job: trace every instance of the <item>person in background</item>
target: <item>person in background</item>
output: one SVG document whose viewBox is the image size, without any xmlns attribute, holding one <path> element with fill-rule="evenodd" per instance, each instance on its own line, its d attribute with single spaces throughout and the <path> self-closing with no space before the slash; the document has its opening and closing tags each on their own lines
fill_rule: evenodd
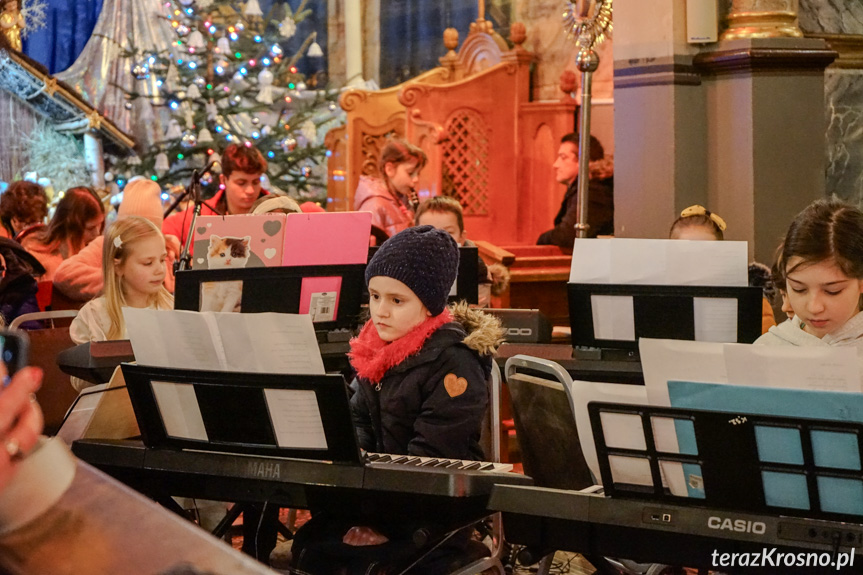
<svg viewBox="0 0 863 575">
<path fill-rule="evenodd" d="M 27 181 L 18 181 L 11 184 L 7 190 L 0 196 L 0 220 L 9 237 L 20 242 L 23 238 L 44 227 L 48 212 L 48 205 L 49 199 L 43 188 L 38 184 Z"/>
<path fill-rule="evenodd" d="M 447 232 L 456 242 L 460 246 L 477 247 L 466 237 L 464 228 L 463 209 L 458 200 L 449 196 L 435 196 L 420 203 L 416 212 L 416 225 L 429 225 Z M 505 266 L 498 264 L 493 264 L 489 266 L 479 256 L 478 261 L 478 307 L 489 307 L 491 295 L 499 295 L 505 291 L 510 279 L 509 271 Z"/>
<path fill-rule="evenodd" d="M 15 241 L 7 238 L 0 238 L 0 314 L 2 318 L 0 325 L 10 323 L 19 316 L 30 313 L 35 313 L 41 311 L 36 296 L 38 288 L 35 278 L 45 273 L 44 269 L 36 258 Z M 41 321 L 29 321 L 21 324 L 21 329 L 39 329 L 43 327 Z"/>
<path fill-rule="evenodd" d="M 225 149 L 221 156 L 220 188 L 214 197 L 204 202 L 201 209 L 201 215 L 236 215 L 249 214 L 255 201 L 269 193 L 262 188 L 262 178 L 268 167 L 267 161 L 255 147 L 236 144 L 232 144 Z M 180 212 L 172 214 L 164 219 L 162 230 L 165 235 L 177 237 L 180 246 L 186 242 L 190 220 L 194 211 L 193 205 Z"/>
<path fill-rule="evenodd" d="M 130 216 L 113 224 L 106 233 L 103 251 L 104 294 L 85 304 L 70 326 L 70 334 L 73 342 L 77 344 L 94 341 L 128 339 L 125 322 L 122 312 L 122 307 L 162 309 L 173 309 L 173 297 L 164 287 L 167 253 L 164 237 L 156 225 L 149 220 L 138 216 Z"/>
<path fill-rule="evenodd" d="M 104 209 L 100 197 L 91 189 L 84 186 L 68 189 L 58 203 L 53 217 L 45 228 L 27 236 L 21 240 L 22 246 L 39 260 L 46 271 L 39 279 L 43 281 L 53 281 L 55 273 L 62 261 L 76 254 L 102 233 L 105 218 Z"/>
<path fill-rule="evenodd" d="M 680 216 L 673 223 L 669 232 L 669 238 L 677 240 L 706 241 L 723 241 L 727 224 L 721 217 L 699 205 L 693 205 L 683 210 Z M 773 313 L 772 302 L 775 297 L 775 289 L 769 268 L 758 262 L 751 262 L 748 268 L 748 285 L 762 288 L 763 297 L 762 302 L 762 334 L 767 332 L 776 323 Z"/>
<path fill-rule="evenodd" d="M 73 301 L 89 301 L 101 293 L 104 283 L 102 259 L 103 255 L 104 234 L 94 240 L 78 253 L 66 259 L 58 266 L 54 278 L 54 288 Z M 157 183 L 147 178 L 140 176 L 130 179 L 123 191 L 123 197 L 119 207 L 116 221 L 121 221 L 130 216 L 138 216 L 146 218 L 160 228 L 163 222 L 161 188 Z M 172 245 L 167 246 L 170 262 L 179 252 L 179 244 L 176 238 L 171 237 Z M 165 278 L 165 286 L 168 291 L 173 292 L 174 286 L 174 275 L 169 265 Z"/>
<path fill-rule="evenodd" d="M 784 282 L 787 298 L 794 315 L 784 322 L 772 328 L 754 343 L 761 345 L 808 346 L 856 346 L 863 365 L 863 316 L 860 312 L 863 293 L 863 214 L 859 209 L 836 199 L 814 201 L 794 219 L 779 250 L 775 267 L 779 274 L 773 281 Z"/>
<path fill-rule="evenodd" d="M 359 211 L 369 211 L 373 214 L 372 225 L 391 236 L 413 225 L 413 212 L 417 203 L 416 188 L 421 171 L 427 162 L 427 156 L 421 149 L 401 139 L 391 139 L 383 148 L 379 163 L 380 177 L 361 176 L 354 198 L 354 210 Z"/>
<path fill-rule="evenodd" d="M 575 225 L 578 221 L 579 135 L 571 132 L 562 138 L 557 157 L 553 165 L 556 181 L 567 187 L 560 209 L 554 220 L 554 228 L 541 234 L 537 241 L 537 245 L 555 245 L 570 253 L 576 236 Z M 595 237 L 599 235 L 612 235 L 614 231 L 613 162 L 605 157 L 604 150 L 598 139 L 591 135 L 589 153 L 590 179 L 588 189 L 588 212 L 587 216 L 589 227 L 587 237 Z"/>
</svg>

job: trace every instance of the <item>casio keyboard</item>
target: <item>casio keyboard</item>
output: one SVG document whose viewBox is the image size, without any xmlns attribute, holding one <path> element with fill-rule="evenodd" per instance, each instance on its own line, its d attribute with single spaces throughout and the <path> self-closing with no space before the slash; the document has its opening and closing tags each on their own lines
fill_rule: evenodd
<svg viewBox="0 0 863 575">
<path fill-rule="evenodd" d="M 721 566 L 722 554 L 747 553 L 750 568 L 755 555 L 759 557 L 759 573 L 766 573 L 770 567 L 777 567 L 780 572 L 790 572 L 783 561 L 776 566 L 777 556 L 781 561 L 785 553 L 793 553 L 795 562 L 803 554 L 803 561 L 819 559 L 831 562 L 838 561 L 837 552 L 856 551 L 855 559 L 845 556 L 845 566 L 838 571 L 835 564 L 823 566 L 831 572 L 863 572 L 863 524 L 858 524 L 664 504 L 607 497 L 601 495 L 528 486 L 500 485 L 494 487 L 488 509 L 502 512 L 506 537 L 509 542 L 527 546 L 536 560 L 553 550 L 567 550 L 591 556 L 624 557 L 635 561 L 708 568 L 727 572 L 730 555 Z M 804 567 L 802 572 L 813 573 L 817 571 Z"/>
</svg>

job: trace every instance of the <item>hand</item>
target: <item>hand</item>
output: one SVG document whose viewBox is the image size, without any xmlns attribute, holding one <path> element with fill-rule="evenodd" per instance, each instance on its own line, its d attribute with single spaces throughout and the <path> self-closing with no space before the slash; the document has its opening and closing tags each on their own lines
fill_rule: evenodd
<svg viewBox="0 0 863 575">
<path fill-rule="evenodd" d="M 355 526 L 348 531 L 343 538 L 343 543 L 353 546 L 366 546 L 379 545 L 388 542 L 388 538 L 369 527 L 361 526 Z"/>
<path fill-rule="evenodd" d="M 168 261 L 172 262 L 178 260 L 181 252 L 181 242 L 177 236 L 170 234 L 164 234 L 166 246 L 167 256 Z"/>
<path fill-rule="evenodd" d="M 41 369 L 34 367 L 28 367 L 21 370 L 13 376 L 8 386 L 0 390 L 0 490 L 4 487 L 13 477 L 21 460 L 35 445 L 43 428 L 43 418 L 41 410 L 33 395 L 41 385 L 43 374 Z M 5 366 L 0 363 L 0 378 L 5 378 L 7 372 Z"/>
</svg>

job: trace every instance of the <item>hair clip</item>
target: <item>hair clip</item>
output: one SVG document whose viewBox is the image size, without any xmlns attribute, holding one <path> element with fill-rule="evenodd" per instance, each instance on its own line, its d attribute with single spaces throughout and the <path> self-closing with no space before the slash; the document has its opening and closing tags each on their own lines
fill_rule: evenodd
<svg viewBox="0 0 863 575">
<path fill-rule="evenodd" d="M 113 243 L 114 247 L 118 249 L 122 248 L 123 242 L 120 236 L 118 234 L 118 236 L 114 238 Z"/>
<path fill-rule="evenodd" d="M 702 206 L 700 205 L 693 205 L 683 210 L 680 215 L 681 218 L 697 216 L 706 216 L 718 227 L 720 231 L 725 231 L 727 226 L 724 220 L 716 214 L 711 212 Z"/>
</svg>

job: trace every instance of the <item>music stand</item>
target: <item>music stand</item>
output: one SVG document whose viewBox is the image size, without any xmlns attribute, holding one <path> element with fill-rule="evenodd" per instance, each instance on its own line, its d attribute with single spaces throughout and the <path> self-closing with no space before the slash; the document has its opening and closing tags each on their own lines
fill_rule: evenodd
<svg viewBox="0 0 863 575">
<path fill-rule="evenodd" d="M 739 287 L 722 287 L 568 283 L 569 309 L 572 338 L 576 359 L 605 359 L 638 360 L 638 340 L 643 337 L 662 339 L 696 340 L 698 328 L 695 310 L 696 300 L 715 301 L 719 299 L 736 301 L 736 336 L 730 343 L 753 343 L 761 334 L 761 314 L 763 294 L 761 288 L 745 286 Z M 598 312 L 593 305 L 597 296 L 611 296 L 631 299 L 632 315 L 628 318 L 635 327 L 627 339 L 607 339 L 595 321 Z M 595 348 L 586 352 L 581 348 Z"/>
<path fill-rule="evenodd" d="M 363 465 L 351 416 L 346 386 L 342 375 L 293 375 L 181 370 L 128 364 L 121 365 L 144 444 L 148 447 L 179 450 L 187 449 L 261 455 L 284 458 L 319 460 L 346 464 Z"/>
</svg>

